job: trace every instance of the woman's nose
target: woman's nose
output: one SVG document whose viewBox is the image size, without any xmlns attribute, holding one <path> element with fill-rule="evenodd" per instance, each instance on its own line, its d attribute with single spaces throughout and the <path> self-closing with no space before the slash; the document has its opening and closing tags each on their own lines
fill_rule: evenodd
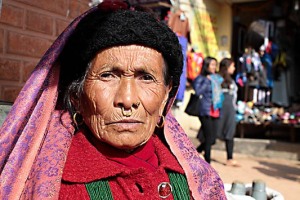
<svg viewBox="0 0 300 200">
<path fill-rule="evenodd" d="M 115 102 L 114 102 L 117 107 L 124 107 L 125 109 L 129 109 L 132 107 L 133 107 L 139 102 L 138 97 L 135 80 L 131 77 L 122 77 L 120 81 L 118 90 L 115 96 Z"/>
</svg>

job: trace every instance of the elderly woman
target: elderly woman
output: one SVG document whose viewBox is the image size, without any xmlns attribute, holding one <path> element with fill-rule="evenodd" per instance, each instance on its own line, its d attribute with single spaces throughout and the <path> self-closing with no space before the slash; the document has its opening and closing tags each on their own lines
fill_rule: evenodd
<svg viewBox="0 0 300 200">
<path fill-rule="evenodd" d="M 121 1 L 105 1 L 79 17 L 67 28 L 46 53 L 21 91 L 1 129 L 0 140 L 1 199 L 162 199 L 226 199 L 223 188 L 223 184 L 217 173 L 201 159 L 179 124 L 169 112 L 178 88 L 180 75 L 182 70 L 182 53 L 176 35 L 164 24 L 148 13 L 136 10 Z"/>
</svg>

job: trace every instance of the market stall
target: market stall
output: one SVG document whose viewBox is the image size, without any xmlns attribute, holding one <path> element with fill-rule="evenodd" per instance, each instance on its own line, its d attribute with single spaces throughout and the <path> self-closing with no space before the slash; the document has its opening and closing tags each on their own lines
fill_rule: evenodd
<svg viewBox="0 0 300 200">
<path fill-rule="evenodd" d="M 262 138 L 271 138 L 277 135 L 281 136 L 280 137 L 288 139 L 291 142 L 296 142 L 299 136 L 300 126 L 300 114 L 298 106 L 291 107 L 287 109 L 282 108 L 284 107 L 268 106 L 261 106 L 255 105 L 251 102 L 246 103 L 239 100 L 237 110 L 237 135 L 242 138 L 252 136 L 256 133 Z"/>
</svg>

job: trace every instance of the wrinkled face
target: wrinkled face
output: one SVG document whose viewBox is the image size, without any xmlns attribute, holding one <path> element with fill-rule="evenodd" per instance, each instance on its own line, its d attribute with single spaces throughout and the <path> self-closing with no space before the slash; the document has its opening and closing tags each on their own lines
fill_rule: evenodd
<svg viewBox="0 0 300 200">
<path fill-rule="evenodd" d="M 84 83 L 83 94 L 80 100 L 80 111 L 86 124 L 98 139 L 111 145 L 117 148 L 130 150 L 146 142 L 152 135 L 167 102 L 171 86 L 165 85 L 164 78 L 165 63 L 161 54 L 157 51 L 153 49 L 136 45 L 129 45 L 109 48 L 97 54 L 93 61 Z"/>
<path fill-rule="evenodd" d="M 211 72 L 213 75 L 216 71 L 217 63 L 215 60 L 211 60 L 210 64 L 209 62 L 208 71 Z"/>
<path fill-rule="evenodd" d="M 227 68 L 228 74 L 232 75 L 233 74 L 235 70 L 235 65 L 233 61 L 230 66 Z"/>
</svg>

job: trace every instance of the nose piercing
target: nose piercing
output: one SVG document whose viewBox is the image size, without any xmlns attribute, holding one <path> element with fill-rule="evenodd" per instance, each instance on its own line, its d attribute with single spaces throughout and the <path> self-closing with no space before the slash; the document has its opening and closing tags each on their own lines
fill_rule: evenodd
<svg viewBox="0 0 300 200">
<path fill-rule="evenodd" d="M 132 108 L 130 108 L 130 109 L 125 111 L 123 106 L 122 108 L 121 106 L 121 109 L 123 116 L 128 117 L 130 117 L 132 114 Z"/>
</svg>

